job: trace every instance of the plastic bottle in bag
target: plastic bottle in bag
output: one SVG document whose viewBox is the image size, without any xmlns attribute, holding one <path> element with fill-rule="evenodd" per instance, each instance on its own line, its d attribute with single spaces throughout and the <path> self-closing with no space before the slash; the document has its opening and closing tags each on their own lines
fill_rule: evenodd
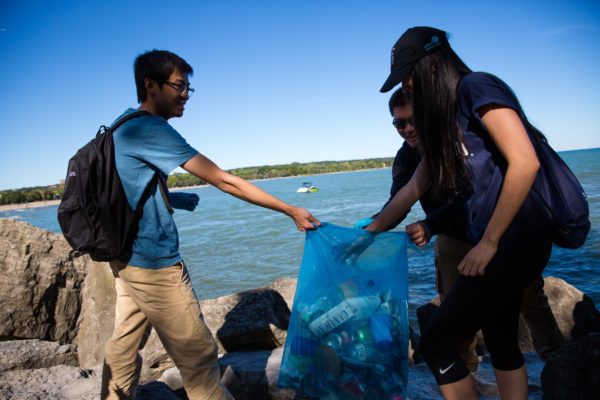
<svg viewBox="0 0 600 400">
<path fill-rule="evenodd" d="M 359 296 L 362 292 L 358 283 L 354 280 L 347 280 L 331 287 L 327 290 L 322 291 L 319 295 L 317 300 L 312 304 L 301 304 L 299 307 L 302 321 L 307 324 L 317 317 L 341 302 L 343 299 Z"/>
<path fill-rule="evenodd" d="M 386 394 L 386 398 L 397 398 L 398 393 L 402 393 L 404 383 L 402 378 L 392 367 L 388 366 L 378 365 L 373 365 L 373 374 L 377 377 L 378 385 L 382 392 Z"/>
<path fill-rule="evenodd" d="M 379 296 L 362 296 L 360 297 L 354 297 L 345 299 L 323 314 L 315 319 L 309 324 L 309 328 L 315 336 L 320 337 L 333 330 L 342 324 L 348 321 L 368 318 L 377 308 L 381 304 L 381 300 Z"/>
<path fill-rule="evenodd" d="M 344 353 L 341 357 L 344 362 L 351 365 L 364 367 L 381 366 L 388 366 L 392 365 L 393 360 L 390 354 L 379 351 L 372 343 L 362 344 L 353 344 L 344 349 Z"/>
<path fill-rule="evenodd" d="M 378 349 L 385 352 L 391 351 L 393 343 L 392 330 L 392 317 L 390 313 L 390 307 L 388 303 L 382 303 L 378 309 L 369 317 L 370 326 L 374 341 Z"/>
<path fill-rule="evenodd" d="M 340 378 L 340 382 L 339 386 L 342 391 L 351 399 L 364 399 L 367 393 L 367 388 L 364 382 L 358 379 L 359 378 L 352 373 L 348 372 L 343 374 Z"/>
</svg>

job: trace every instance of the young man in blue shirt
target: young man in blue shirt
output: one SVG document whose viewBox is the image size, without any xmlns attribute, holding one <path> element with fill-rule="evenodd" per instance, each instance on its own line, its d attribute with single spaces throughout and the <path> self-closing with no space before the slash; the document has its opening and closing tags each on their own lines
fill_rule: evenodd
<svg viewBox="0 0 600 400">
<path fill-rule="evenodd" d="M 107 346 L 103 371 L 101 398 L 106 399 L 134 398 L 141 364 L 138 353 L 151 326 L 155 329 L 167 352 L 180 370 L 186 393 L 190 399 L 232 399 L 231 395 L 220 383 L 216 343 L 205 323 L 185 265 L 179 253 L 178 234 L 164 188 L 167 175 L 179 166 L 221 190 L 250 203 L 280 212 L 290 217 L 301 232 L 312 228 L 320 222 L 305 209 L 289 205 L 248 182 L 224 171 L 189 145 L 177 131 L 168 124 L 168 119 L 182 116 L 193 90 L 188 83 L 194 69 L 184 60 L 169 51 L 154 50 L 137 56 L 134 66 L 139 108 L 150 114 L 129 120 L 116 130 L 114 136 L 116 165 L 130 205 L 135 209 L 139 201 L 145 201 L 138 231 L 130 251 L 111 264 L 115 278 L 117 296 L 114 333 Z M 124 115 L 137 111 L 129 108 Z"/>
</svg>

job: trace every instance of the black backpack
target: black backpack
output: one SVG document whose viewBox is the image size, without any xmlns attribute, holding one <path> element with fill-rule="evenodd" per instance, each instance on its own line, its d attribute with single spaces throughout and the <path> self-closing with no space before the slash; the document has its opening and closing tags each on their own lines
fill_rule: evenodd
<svg viewBox="0 0 600 400">
<path fill-rule="evenodd" d="M 136 209 L 132 209 L 128 202 L 116 168 L 113 135 L 114 131 L 124 123 L 134 118 L 151 114 L 145 111 L 137 111 L 121 118 L 109 128 L 101 126 L 95 138 L 83 147 L 69 160 L 63 198 L 58 208 L 58 222 L 67 241 L 76 250 L 89 254 L 94 261 L 111 261 L 116 259 L 124 252 L 130 250 L 131 245 L 137 231 L 142 209 L 150 189 L 158 174 L 147 187 Z"/>
</svg>

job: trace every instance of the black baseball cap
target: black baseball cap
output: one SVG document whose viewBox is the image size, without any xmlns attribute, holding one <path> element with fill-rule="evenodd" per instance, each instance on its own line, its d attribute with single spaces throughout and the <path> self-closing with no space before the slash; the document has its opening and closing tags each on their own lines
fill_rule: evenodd
<svg viewBox="0 0 600 400">
<path fill-rule="evenodd" d="M 417 61 L 431 53 L 449 45 L 446 32 L 435 28 L 427 27 L 412 27 L 405 31 L 395 44 L 391 51 L 391 70 L 390 74 L 380 90 L 380 92 L 384 93 L 389 91 L 399 84 L 412 69 Z"/>
</svg>

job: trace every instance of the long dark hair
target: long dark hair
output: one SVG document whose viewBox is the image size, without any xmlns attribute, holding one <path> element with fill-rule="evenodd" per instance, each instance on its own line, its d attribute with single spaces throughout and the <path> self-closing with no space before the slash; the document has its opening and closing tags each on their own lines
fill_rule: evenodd
<svg viewBox="0 0 600 400">
<path fill-rule="evenodd" d="M 468 181 L 468 176 L 464 162 L 461 135 L 457 124 L 456 93 L 458 84 L 461 78 L 472 72 L 450 47 L 446 46 L 419 60 L 415 65 L 411 73 L 413 80 L 413 111 L 416 128 L 420 135 L 426 164 L 434 193 L 441 195 L 448 195 L 462 188 Z"/>
</svg>

